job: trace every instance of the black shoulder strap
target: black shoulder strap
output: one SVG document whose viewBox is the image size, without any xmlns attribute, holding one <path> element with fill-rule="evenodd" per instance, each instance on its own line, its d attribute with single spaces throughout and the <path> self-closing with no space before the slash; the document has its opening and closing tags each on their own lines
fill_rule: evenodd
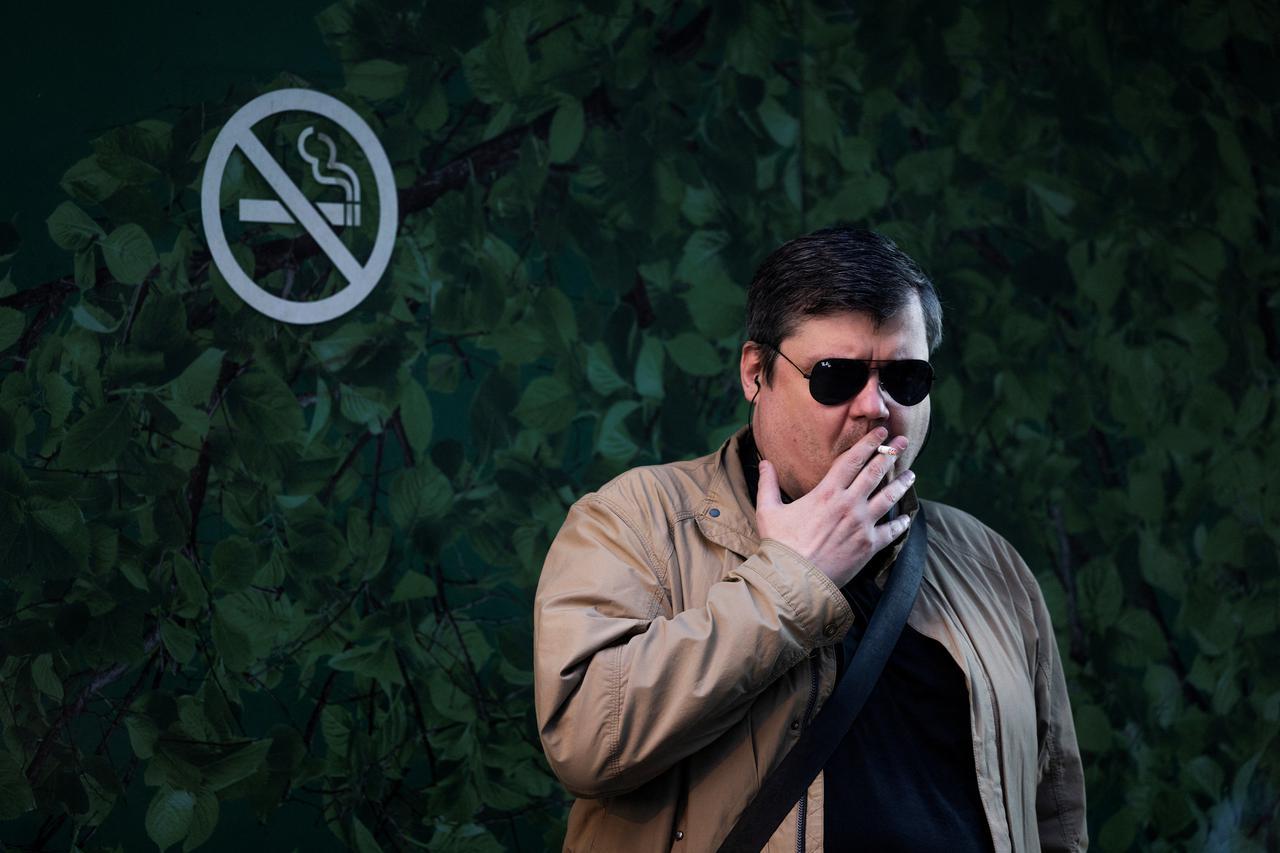
<svg viewBox="0 0 1280 853">
<path fill-rule="evenodd" d="M 758 853 L 799 800 L 840 743 L 870 694 L 900 636 L 916 597 L 923 572 L 927 547 L 926 521 L 922 504 L 913 519 L 912 528 L 898 556 L 885 589 L 873 612 L 866 630 L 839 685 L 795 745 L 765 782 L 719 849 L 720 853 Z"/>
</svg>

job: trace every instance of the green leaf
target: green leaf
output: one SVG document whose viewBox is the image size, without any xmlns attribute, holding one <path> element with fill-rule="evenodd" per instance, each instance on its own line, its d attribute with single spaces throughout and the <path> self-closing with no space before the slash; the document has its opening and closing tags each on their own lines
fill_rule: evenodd
<svg viewBox="0 0 1280 853">
<path fill-rule="evenodd" d="M 573 158 L 581 144 L 584 134 L 585 123 L 583 106 L 578 98 L 567 98 L 556 110 L 551 121 L 548 140 L 551 163 L 565 163 Z"/>
<path fill-rule="evenodd" d="M 607 348 L 603 342 L 596 341 L 587 348 L 587 367 L 586 372 L 588 381 L 596 392 L 604 396 L 608 396 L 617 391 L 629 388 L 628 384 L 616 371 Z"/>
<path fill-rule="evenodd" d="M 680 369 L 689 374 L 697 376 L 710 376 L 719 375 L 723 369 L 719 356 L 714 347 L 700 336 L 686 332 L 667 342 L 666 347 L 673 360 Z"/>
<path fill-rule="evenodd" d="M 31 666 L 31 671 L 33 682 L 39 691 L 60 702 L 63 697 L 63 687 L 54 670 L 52 655 L 47 652 L 36 657 Z"/>
<path fill-rule="evenodd" d="M 191 406 L 203 408 L 209 405 L 211 395 L 221 369 L 224 353 L 221 349 L 211 348 L 198 355 L 169 386 L 173 399 Z"/>
<path fill-rule="evenodd" d="M 200 770 L 205 785 L 211 791 L 220 791 L 255 774 L 264 762 L 272 744 L 272 739 L 262 739 L 246 744 L 237 745 L 211 763 L 205 764 Z"/>
<path fill-rule="evenodd" d="M 925 196 L 937 196 L 944 190 L 950 180 L 954 161 L 954 150 L 948 146 L 942 148 L 914 151 L 900 157 L 894 167 L 894 179 L 900 191 Z"/>
<path fill-rule="evenodd" d="M 417 454 L 421 455 L 429 449 L 433 430 L 433 415 L 430 401 L 424 389 L 415 381 L 410 380 L 405 386 L 401 397 L 400 408 L 400 418 L 410 445 Z"/>
<path fill-rule="evenodd" d="M 372 341 L 377 339 L 379 330 L 377 326 L 367 323 L 350 322 L 344 324 L 327 336 L 310 342 L 310 351 L 325 371 L 335 372 L 342 369 L 354 358 L 370 347 Z"/>
<path fill-rule="evenodd" d="M 162 853 L 174 844 L 186 837 L 191 826 L 196 798 L 189 791 L 172 789 L 163 785 L 152 799 L 145 818 L 145 825 L 148 836 L 156 843 Z"/>
<path fill-rule="evenodd" d="M 75 389 L 69 381 L 60 374 L 52 373 L 45 377 L 44 386 L 46 404 L 50 417 L 50 427 L 61 427 L 70 413 L 74 402 Z"/>
<path fill-rule="evenodd" d="M 434 132 L 442 128 L 448 118 L 449 109 L 445 91 L 443 86 L 437 82 L 430 87 L 425 101 L 414 117 L 414 124 L 422 130 L 428 132 Z"/>
<path fill-rule="evenodd" d="M 79 419 L 69 430 L 62 443 L 59 455 L 59 467 L 80 470 L 90 470 L 106 464 L 116 459 L 128 444 L 132 429 L 132 412 L 127 400 L 117 400 L 92 411 Z"/>
<path fill-rule="evenodd" d="M 730 236 L 726 231 L 702 229 L 695 232 L 687 239 L 680 258 L 674 273 L 675 279 L 696 285 L 705 278 L 712 276 L 720 277 L 724 275 L 720 257 L 722 251 L 729 245 Z"/>
<path fill-rule="evenodd" d="M 825 220 L 833 221 L 859 222 L 874 216 L 885 203 L 889 195 L 890 185 L 888 179 L 882 174 L 874 173 L 869 175 L 850 174 L 843 180 L 842 185 L 830 198 L 819 200 L 815 207 L 815 214 Z"/>
<path fill-rule="evenodd" d="M 427 597 L 434 597 L 437 593 L 437 588 L 434 580 L 421 572 L 411 570 L 405 574 L 397 584 L 391 598 L 392 603 L 397 603 Z"/>
<path fill-rule="evenodd" d="M 213 582 L 216 587 L 232 592 L 240 591 L 249 586 L 259 568 L 256 549 L 250 541 L 240 536 L 230 536 L 221 540 L 215 545 L 212 556 L 212 572 Z"/>
<path fill-rule="evenodd" d="M 6 752 L 0 750 L 0 820 L 11 820 L 36 807 L 32 791 L 26 778 L 22 765 Z"/>
<path fill-rule="evenodd" d="M 82 291 L 96 285 L 97 275 L 95 251 L 91 245 L 84 249 L 77 251 L 74 256 L 74 263 L 73 276 L 76 284 Z"/>
<path fill-rule="evenodd" d="M 376 841 L 371 833 L 358 817 L 352 816 L 352 835 L 355 842 L 355 847 L 358 853 L 384 853 L 383 849 Z"/>
<path fill-rule="evenodd" d="M 116 280 L 126 284 L 139 285 L 144 281 L 147 275 L 158 263 L 158 258 L 153 245 L 147 234 L 140 226 L 130 223 L 117 228 L 101 242 L 104 259 L 109 271 Z"/>
<path fill-rule="evenodd" d="M 207 604 L 208 596 L 199 573 L 189 560 L 181 554 L 177 554 L 173 557 L 174 573 L 178 587 L 188 602 L 199 608 L 203 608 Z"/>
<path fill-rule="evenodd" d="M 404 90 L 408 72 L 406 65 L 382 59 L 373 59 L 351 65 L 346 70 L 346 89 L 356 95 L 371 100 L 384 100 L 397 96 Z"/>
<path fill-rule="evenodd" d="M 1109 749 L 1113 738 L 1110 722 L 1103 710 L 1096 705 L 1083 703 L 1073 713 L 1079 745 L 1083 751 L 1098 753 Z"/>
<path fill-rule="evenodd" d="M 576 405 L 572 389 L 560 378 L 553 376 L 543 376 L 535 379 L 527 386 L 514 412 L 515 416 L 527 427 L 550 433 L 558 432 L 567 426 L 576 412 Z"/>
<path fill-rule="evenodd" d="M 391 488 L 390 505 L 392 516 L 397 526 L 408 531 L 418 520 L 428 520 L 440 517 L 447 511 L 452 501 L 453 493 L 450 483 L 434 465 L 424 460 L 414 467 L 403 471 L 397 476 Z"/>
<path fill-rule="evenodd" d="M 327 385 L 322 378 L 317 378 L 315 400 L 316 407 L 304 441 L 304 447 L 309 447 L 319 435 L 326 425 L 330 415 L 332 404 L 332 399 Z"/>
<path fill-rule="evenodd" d="M 524 34 L 518 31 L 512 19 L 508 17 L 497 40 L 506 74 L 515 95 L 523 94 L 529 82 L 531 65 L 525 43 Z"/>
<path fill-rule="evenodd" d="M 262 370 L 253 369 L 231 382 L 225 398 L 225 406 L 236 426 L 252 435 L 255 440 L 273 444 L 287 443 L 298 438 L 305 425 L 300 407 L 290 388 L 279 378 Z"/>
<path fill-rule="evenodd" d="M 534 316 L 538 326 L 547 341 L 559 341 L 566 345 L 566 349 L 577 341 L 578 335 L 577 312 L 573 304 L 565 294 L 558 289 L 548 287 L 541 290 L 536 297 L 534 305 Z"/>
<path fill-rule="evenodd" d="M 85 203 L 96 204 L 112 196 L 124 184 L 119 178 L 103 169 L 95 155 L 80 160 L 69 168 L 63 175 L 59 184 L 68 194 Z"/>
<path fill-rule="evenodd" d="M 708 188 L 699 188 L 686 184 L 680 212 L 696 227 L 700 227 L 710 224 L 718 218 L 721 212 L 719 202 L 715 191 Z"/>
<path fill-rule="evenodd" d="M 131 712 L 125 718 L 125 724 L 131 746 L 136 756 L 141 759 L 150 759 L 154 754 L 155 748 L 159 735 L 159 730 L 155 722 L 150 718 L 139 713 Z"/>
<path fill-rule="evenodd" d="M 1099 841 L 1103 850 L 1128 850 L 1135 839 L 1139 825 L 1139 820 L 1138 816 L 1131 807 L 1126 805 L 1122 807 L 1102 825 Z"/>
<path fill-rule="evenodd" d="M 0 353 L 14 344 L 21 337 L 26 325 L 25 315 L 20 311 L 5 307 L 0 307 Z"/>
<path fill-rule="evenodd" d="M 1090 621 L 1094 630 L 1100 633 L 1117 621 L 1124 603 L 1123 589 L 1116 566 L 1109 560 L 1098 559 L 1086 564 L 1081 570 L 1079 582 L 1083 611 L 1091 617 Z"/>
<path fill-rule="evenodd" d="M 110 333 L 116 331 L 123 322 L 123 317 L 114 319 L 104 311 L 86 303 L 82 303 L 72 308 L 72 317 L 74 322 L 81 327 L 97 333 Z"/>
<path fill-rule="evenodd" d="M 1196 790 L 1206 795 L 1212 800 L 1216 801 L 1222 796 L 1225 779 L 1223 770 L 1213 759 L 1206 755 L 1200 755 L 1191 759 L 1182 767 L 1180 775 L 1183 785 L 1190 790 Z"/>
<path fill-rule="evenodd" d="M 635 455 L 639 448 L 631 437 L 624 420 L 641 405 L 634 400 L 624 400 L 613 404 L 602 419 L 596 445 L 597 450 L 604 458 L 625 462 Z"/>
<path fill-rule="evenodd" d="M 107 234 L 98 224 L 73 202 L 67 201 L 59 205 L 46 221 L 51 240 L 61 248 L 73 251 L 81 250 L 91 245 L 94 240 L 104 238 Z"/>
<path fill-rule="evenodd" d="M 365 426 L 369 431 L 375 434 L 381 433 L 391 413 L 387 406 L 360 389 L 344 384 L 339 387 L 339 410 L 345 418 L 353 423 Z"/>
<path fill-rule="evenodd" d="M 329 661 L 329 665 L 333 670 L 356 673 L 363 676 L 374 678 L 384 685 L 403 684 L 403 678 L 391 647 L 385 641 L 369 646 L 359 646 L 332 656 Z"/>
<path fill-rule="evenodd" d="M 1164 638 L 1157 622 L 1150 612 L 1136 608 L 1127 608 L 1116 627 L 1118 638 L 1110 650 L 1110 654 L 1117 663 L 1141 669 L 1152 660 L 1158 658 L 1165 650 Z"/>
<path fill-rule="evenodd" d="M 1155 587 L 1181 599 L 1185 593 L 1187 565 L 1159 542 L 1157 535 L 1153 531 L 1143 530 L 1139 535 L 1139 566 L 1142 576 Z"/>
<path fill-rule="evenodd" d="M 143 302 L 134 322 L 130 343 L 143 350 L 157 352 L 169 352 L 186 347 L 188 338 L 186 309 L 182 299 L 177 293 L 154 293 Z"/>
<path fill-rule="evenodd" d="M 766 130 L 772 138 L 780 147 L 789 148 L 795 144 L 799 130 L 799 123 L 773 96 L 766 96 L 761 102 L 757 109 L 758 114 Z"/>
<path fill-rule="evenodd" d="M 214 612 L 212 623 L 212 636 L 214 645 L 222 659 L 227 671 L 238 672 L 245 670 L 254 660 L 253 646 L 250 637 L 232 624 L 220 608 Z"/>
<path fill-rule="evenodd" d="M 190 851 L 202 844 L 211 836 L 217 824 L 219 816 L 219 802 L 216 796 L 210 791 L 202 789 L 198 792 L 195 800 L 189 832 L 183 844 L 183 851 Z"/>
<path fill-rule="evenodd" d="M 167 619 L 162 622 L 160 627 L 161 637 L 166 649 L 177 663 L 184 664 L 188 662 L 195 653 L 197 637 L 194 632 L 177 624 L 171 620 Z"/>
<path fill-rule="evenodd" d="M 664 349 L 661 341 L 653 337 L 645 336 L 635 365 L 635 389 L 642 396 L 660 400 L 664 396 L 663 379 Z"/>
<path fill-rule="evenodd" d="M 1047 207 L 1060 217 L 1067 217 L 1075 207 L 1075 200 L 1070 196 L 1061 182 L 1047 175 L 1039 175 L 1027 181 L 1027 186 L 1040 200 Z"/>
</svg>

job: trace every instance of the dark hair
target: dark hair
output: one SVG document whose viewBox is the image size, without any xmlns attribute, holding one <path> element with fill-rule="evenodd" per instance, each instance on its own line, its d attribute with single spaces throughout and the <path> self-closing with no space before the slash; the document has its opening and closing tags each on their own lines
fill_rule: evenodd
<svg viewBox="0 0 1280 853">
<path fill-rule="evenodd" d="M 750 340 L 766 345 L 762 352 L 765 380 L 769 382 L 776 356 L 774 349 L 797 328 L 802 318 L 848 312 L 869 313 L 878 325 L 903 310 L 912 294 L 918 295 L 923 313 L 928 349 L 931 355 L 942 339 L 942 310 L 935 289 L 920 267 L 888 238 L 870 230 L 834 226 L 789 241 L 769 255 L 756 272 L 749 289 L 747 301 L 747 335 Z"/>
</svg>

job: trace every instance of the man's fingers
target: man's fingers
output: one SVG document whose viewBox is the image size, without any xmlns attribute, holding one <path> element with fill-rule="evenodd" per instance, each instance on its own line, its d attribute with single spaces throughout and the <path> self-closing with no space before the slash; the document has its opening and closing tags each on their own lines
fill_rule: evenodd
<svg viewBox="0 0 1280 853">
<path fill-rule="evenodd" d="M 876 542 L 874 546 L 876 553 L 891 543 L 907 530 L 911 522 L 911 517 L 904 514 L 875 527 L 875 536 Z"/>
<path fill-rule="evenodd" d="M 887 438 L 888 432 L 884 427 L 878 427 L 870 432 L 835 459 L 823 482 L 835 488 L 841 489 L 849 487 L 853 483 L 860 472 L 876 454 L 876 448 Z"/>
<path fill-rule="evenodd" d="M 758 466 L 757 511 L 762 508 L 771 508 L 781 504 L 781 497 L 776 472 L 771 464 L 766 460 L 761 460 Z"/>
<path fill-rule="evenodd" d="M 889 511 L 891 507 L 899 501 L 914 482 L 915 476 L 913 472 L 907 471 L 900 475 L 870 498 L 869 507 L 872 517 L 879 518 Z"/>
<path fill-rule="evenodd" d="M 897 436 L 887 444 L 895 453 L 885 453 L 873 452 L 868 460 L 850 484 L 849 491 L 853 495 L 862 499 L 871 495 L 883 481 L 885 476 L 892 468 L 898 456 L 906 450 L 908 442 L 905 436 Z"/>
</svg>

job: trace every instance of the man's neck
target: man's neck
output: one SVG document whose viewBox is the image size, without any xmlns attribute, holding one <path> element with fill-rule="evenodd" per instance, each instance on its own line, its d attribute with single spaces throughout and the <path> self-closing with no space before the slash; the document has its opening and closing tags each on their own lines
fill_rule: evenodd
<svg viewBox="0 0 1280 853">
<path fill-rule="evenodd" d="M 739 440 L 738 447 L 739 456 L 746 482 L 748 494 L 752 507 L 755 507 L 759 483 L 759 462 L 762 457 L 754 439 L 753 429 L 748 428 Z M 793 499 L 784 491 L 780 489 L 780 495 L 783 503 L 790 503 Z"/>
</svg>

